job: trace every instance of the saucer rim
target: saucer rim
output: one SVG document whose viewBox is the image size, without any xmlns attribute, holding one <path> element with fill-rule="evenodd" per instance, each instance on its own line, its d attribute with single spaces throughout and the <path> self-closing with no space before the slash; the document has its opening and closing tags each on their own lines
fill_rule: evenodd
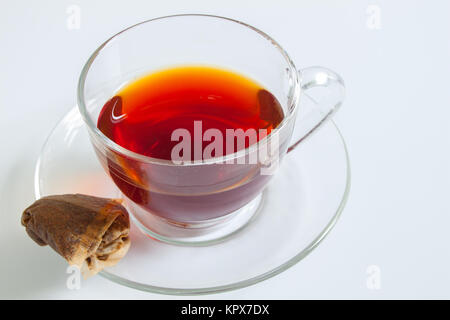
<svg viewBox="0 0 450 320">
<path fill-rule="evenodd" d="M 345 140 L 340 130 L 334 121 L 331 118 L 329 121 L 336 131 L 340 139 L 345 152 L 346 162 L 346 184 L 343 196 L 335 213 L 323 230 L 302 250 L 297 254 L 279 266 L 254 277 L 224 285 L 200 288 L 172 288 L 148 285 L 125 279 L 103 270 L 98 274 L 104 278 L 124 286 L 146 292 L 169 295 L 186 296 L 195 296 L 220 293 L 245 288 L 271 278 L 287 270 L 302 260 L 307 256 L 321 243 L 334 227 L 339 219 L 347 203 L 351 187 L 351 168 L 348 150 Z M 41 198 L 40 185 L 40 168 L 42 160 L 42 156 L 52 136 L 61 123 L 69 116 L 73 113 L 79 113 L 77 105 L 65 113 L 52 129 L 45 140 L 40 152 L 35 166 L 34 177 L 34 191 L 36 200 Z M 316 135 L 315 131 L 311 136 Z"/>
</svg>

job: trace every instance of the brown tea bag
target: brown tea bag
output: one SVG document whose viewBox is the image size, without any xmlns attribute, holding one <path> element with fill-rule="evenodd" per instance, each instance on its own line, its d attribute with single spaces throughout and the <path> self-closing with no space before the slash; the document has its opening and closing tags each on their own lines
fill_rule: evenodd
<svg viewBox="0 0 450 320">
<path fill-rule="evenodd" d="M 36 201 L 23 212 L 21 221 L 29 236 L 37 243 L 42 246 L 49 245 L 72 265 L 77 265 L 85 278 L 94 275 L 104 268 L 115 265 L 126 253 L 130 247 L 129 232 L 129 217 L 125 208 L 116 200 L 77 194 L 68 194 L 66 195 L 57 195 L 44 197 Z"/>
</svg>

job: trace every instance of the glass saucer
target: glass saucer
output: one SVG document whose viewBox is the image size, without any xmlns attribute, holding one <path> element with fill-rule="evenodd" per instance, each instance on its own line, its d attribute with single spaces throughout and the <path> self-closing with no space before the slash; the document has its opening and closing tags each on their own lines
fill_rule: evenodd
<svg viewBox="0 0 450 320">
<path fill-rule="evenodd" d="M 246 287 L 279 274 L 307 256 L 324 238 L 334 226 L 346 203 L 350 186 L 350 167 L 345 143 L 336 125 L 331 120 L 286 156 L 278 172 L 264 192 L 264 202 L 259 212 L 247 226 L 223 242 L 209 246 L 201 247 L 175 246 L 152 239 L 142 233 L 133 222 L 131 228 L 131 247 L 127 255 L 115 266 L 101 272 L 101 276 L 123 285 L 145 291 L 167 294 L 187 295 L 216 293 Z M 77 108 L 73 108 L 54 128 L 43 147 L 35 172 L 35 198 L 51 194 L 80 193 L 106 197 L 118 197 L 118 191 L 97 160 Z"/>
</svg>

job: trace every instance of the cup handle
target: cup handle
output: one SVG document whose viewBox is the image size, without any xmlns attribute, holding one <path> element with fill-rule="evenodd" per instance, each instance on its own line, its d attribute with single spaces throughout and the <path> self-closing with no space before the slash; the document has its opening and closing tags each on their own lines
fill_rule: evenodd
<svg viewBox="0 0 450 320">
<path fill-rule="evenodd" d="M 296 127 L 296 137 L 292 137 L 293 143 L 286 152 L 291 152 L 305 139 L 318 128 L 322 126 L 328 119 L 330 119 L 343 103 L 345 94 L 345 89 L 344 82 L 338 74 L 326 68 L 314 66 L 299 70 L 301 89 L 301 95 L 306 95 L 317 104 L 313 110 L 301 118 L 297 119 Z M 321 88 L 321 90 L 310 90 L 314 88 Z M 297 116 L 299 117 L 300 111 Z"/>
</svg>

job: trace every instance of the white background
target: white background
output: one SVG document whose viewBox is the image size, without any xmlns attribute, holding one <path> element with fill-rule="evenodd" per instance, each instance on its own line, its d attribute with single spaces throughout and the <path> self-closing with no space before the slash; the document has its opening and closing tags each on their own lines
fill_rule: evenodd
<svg viewBox="0 0 450 320">
<path fill-rule="evenodd" d="M 251 287 L 209 297 L 218 299 L 339 298 L 375 299 L 384 298 L 450 298 L 450 151 L 449 147 L 450 135 L 450 3 L 446 1 L 389 1 L 371 0 L 337 1 L 177 1 L 2 1 L 0 16 L 0 298 L 132 298 L 155 299 L 168 297 L 125 288 L 98 276 L 83 283 L 81 290 L 67 290 L 66 285 L 66 262 L 47 247 L 40 248 L 28 238 L 20 222 L 21 211 L 33 201 L 33 170 L 41 146 L 53 126 L 75 103 L 75 90 L 81 68 L 92 51 L 102 42 L 125 27 L 150 18 L 177 13 L 210 13 L 239 19 L 260 28 L 279 41 L 299 66 L 324 65 L 341 74 L 347 85 L 347 99 L 336 120 L 349 146 L 353 177 L 349 201 L 337 226 L 319 247 L 303 261 L 280 275 Z M 66 9 L 73 3 L 81 9 L 80 30 L 68 30 Z M 381 271 L 381 286 L 378 291 L 367 288 L 367 267 L 377 265 Z M 370 28 L 369 4 L 380 8 L 380 29 Z"/>
</svg>

